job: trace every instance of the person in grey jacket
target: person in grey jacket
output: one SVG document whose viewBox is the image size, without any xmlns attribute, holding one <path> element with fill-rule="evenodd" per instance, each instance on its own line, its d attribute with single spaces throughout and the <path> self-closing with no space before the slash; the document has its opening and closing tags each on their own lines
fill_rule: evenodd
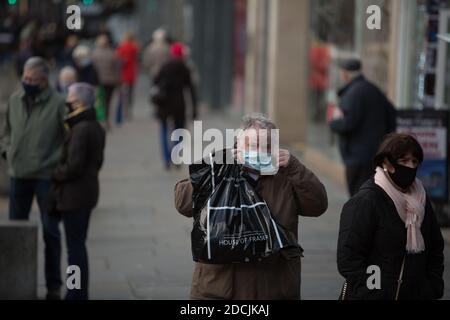
<svg viewBox="0 0 450 320">
<path fill-rule="evenodd" d="M 99 78 L 99 82 L 104 91 L 105 98 L 104 98 L 106 122 L 106 127 L 111 128 L 110 119 L 110 110 L 111 102 L 113 98 L 115 90 L 121 85 L 121 61 L 119 57 L 111 46 L 108 37 L 105 35 L 99 35 L 96 41 L 96 47 L 93 52 L 92 59 L 93 64 L 97 72 Z"/>
<path fill-rule="evenodd" d="M 153 34 L 152 42 L 145 48 L 143 55 L 143 66 L 147 73 L 149 77 L 150 83 L 152 84 L 159 73 L 162 67 L 171 60 L 170 46 L 167 33 L 164 29 L 157 29 Z"/>
<path fill-rule="evenodd" d="M 63 98 L 49 86 L 49 67 L 45 60 L 39 57 L 32 57 L 25 62 L 22 80 L 22 87 L 11 96 L 8 102 L 7 111 L 1 134 L 1 154 L 7 160 L 9 168 L 10 183 L 9 216 L 10 220 L 28 220 L 33 200 L 36 196 L 41 216 L 45 246 L 45 274 L 48 299 L 58 299 L 61 285 L 60 263 L 61 247 L 58 220 L 48 214 L 47 205 L 47 199 L 51 185 L 51 176 L 58 163 L 65 136 L 64 122 L 65 106 Z"/>
</svg>

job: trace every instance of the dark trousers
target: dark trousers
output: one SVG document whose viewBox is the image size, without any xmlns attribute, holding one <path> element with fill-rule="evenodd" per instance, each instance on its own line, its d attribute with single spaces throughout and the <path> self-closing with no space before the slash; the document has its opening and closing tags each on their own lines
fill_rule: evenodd
<svg viewBox="0 0 450 320">
<path fill-rule="evenodd" d="M 172 143 L 171 139 L 171 135 L 174 130 L 179 129 L 183 129 L 185 126 L 185 120 L 175 120 L 169 124 L 170 119 L 160 119 L 160 131 L 161 145 L 164 163 L 167 165 L 171 163 L 171 158 L 172 148 L 176 145 L 182 141 Z"/>
<path fill-rule="evenodd" d="M 80 271 L 80 288 L 68 289 L 66 297 L 67 300 L 88 300 L 89 296 L 88 295 L 89 273 L 88 258 L 86 244 L 89 222 L 91 214 L 91 210 L 82 210 L 78 211 L 65 211 L 61 213 L 65 231 L 66 239 L 66 244 L 68 252 L 68 266 L 78 266 Z"/>
<path fill-rule="evenodd" d="M 55 290 L 59 290 L 62 284 L 61 275 L 61 268 L 60 264 L 61 258 L 61 239 L 59 227 L 59 221 L 58 217 L 48 214 L 47 208 L 47 200 L 51 185 L 51 180 L 29 179 L 24 179 L 10 178 L 10 191 L 9 214 L 10 220 L 28 220 L 34 196 L 36 196 L 41 216 L 41 220 L 43 228 L 43 235 L 45 246 L 45 276 L 47 289 L 51 291 Z"/>
<path fill-rule="evenodd" d="M 351 197 L 355 195 L 359 190 L 364 183 L 371 178 L 374 174 L 373 164 L 369 161 L 368 163 L 346 166 L 346 178 L 349 192 Z"/>
<path fill-rule="evenodd" d="M 110 115 L 111 103 L 116 86 L 112 85 L 104 85 L 103 88 L 104 88 L 105 96 L 105 115 L 107 123 L 109 123 Z"/>
<path fill-rule="evenodd" d="M 120 91 L 119 101 L 118 103 L 116 115 L 116 124 L 121 124 L 125 118 L 125 120 L 132 120 L 132 111 L 134 99 L 134 84 L 128 83 L 130 84 L 122 84 Z"/>
</svg>

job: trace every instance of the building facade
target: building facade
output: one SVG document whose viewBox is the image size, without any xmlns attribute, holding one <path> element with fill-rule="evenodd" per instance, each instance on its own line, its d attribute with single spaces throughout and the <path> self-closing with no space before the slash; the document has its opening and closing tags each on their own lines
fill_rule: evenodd
<svg viewBox="0 0 450 320">
<path fill-rule="evenodd" d="M 315 133 L 318 127 L 326 132 L 326 112 L 322 112 L 319 119 L 311 120 L 317 109 L 310 81 L 312 49 L 320 46 L 328 48 L 330 59 L 326 81 L 328 86 L 324 93 L 325 109 L 336 102 L 335 91 L 340 86 L 336 72 L 336 60 L 346 56 L 356 56 L 362 59 L 366 76 L 380 87 L 399 109 L 447 108 L 448 74 L 446 67 L 449 53 L 444 50 L 446 46 L 439 39 L 438 34 L 448 33 L 450 12 L 450 1 L 445 0 L 283 0 L 248 0 L 247 47 L 245 91 L 245 110 L 266 112 L 273 116 L 287 132 L 284 141 L 308 144 L 308 132 Z M 381 30 L 368 30 L 366 22 L 369 16 L 367 9 L 370 5 L 377 5 L 381 10 Z M 330 138 L 323 141 L 333 147 L 334 139 Z M 292 125 L 296 130 L 289 130 Z"/>
</svg>

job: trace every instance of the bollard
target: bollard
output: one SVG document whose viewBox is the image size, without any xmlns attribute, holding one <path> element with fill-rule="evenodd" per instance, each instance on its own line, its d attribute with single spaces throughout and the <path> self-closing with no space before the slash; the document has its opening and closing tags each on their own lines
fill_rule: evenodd
<svg viewBox="0 0 450 320">
<path fill-rule="evenodd" d="M 38 227 L 36 222 L 26 221 L 0 221 L 0 300 L 31 300 L 37 298 L 37 263 Z"/>
</svg>

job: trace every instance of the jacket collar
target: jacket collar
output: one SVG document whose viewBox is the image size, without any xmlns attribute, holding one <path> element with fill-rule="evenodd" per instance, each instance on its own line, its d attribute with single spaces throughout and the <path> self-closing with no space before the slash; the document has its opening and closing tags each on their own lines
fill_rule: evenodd
<svg viewBox="0 0 450 320">
<path fill-rule="evenodd" d="M 393 203 L 391 199 L 385 191 L 379 186 L 375 183 L 375 180 L 373 176 L 372 178 L 362 185 L 361 190 L 365 189 L 377 191 L 376 192 L 381 195 L 386 199 Z"/>
<path fill-rule="evenodd" d="M 83 121 L 95 121 L 96 119 L 96 112 L 94 108 L 79 108 L 67 115 L 65 119 L 65 121 L 66 125 L 70 128 L 74 127 L 75 125 Z"/>
<path fill-rule="evenodd" d="M 346 85 L 339 90 L 338 92 L 338 96 L 340 97 L 346 93 L 344 92 L 347 92 L 351 86 L 352 86 L 356 83 L 360 81 L 366 80 L 365 79 L 364 75 L 360 74 L 362 75 L 360 75 L 356 77 Z"/>
<path fill-rule="evenodd" d="M 53 91 L 48 85 L 47 88 L 46 88 L 36 96 L 35 97 L 30 99 L 30 101 L 34 104 L 39 104 L 48 101 Z M 27 99 L 27 96 L 25 92 L 22 87 L 20 94 L 21 99 L 23 100 Z"/>
</svg>

